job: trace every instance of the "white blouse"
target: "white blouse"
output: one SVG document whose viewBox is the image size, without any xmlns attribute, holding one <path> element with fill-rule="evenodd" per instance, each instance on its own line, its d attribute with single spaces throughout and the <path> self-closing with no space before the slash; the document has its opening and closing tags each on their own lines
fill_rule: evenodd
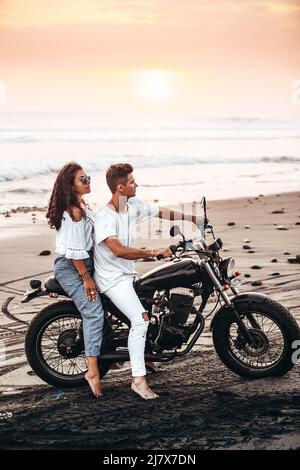
<svg viewBox="0 0 300 470">
<path fill-rule="evenodd" d="M 89 256 L 88 251 L 93 247 L 94 239 L 93 241 L 94 223 L 94 214 L 90 209 L 86 209 L 86 218 L 83 217 L 80 221 L 74 221 L 68 212 L 64 210 L 61 226 L 56 235 L 56 252 L 68 259 L 76 259 L 74 260 L 87 259 Z"/>
</svg>

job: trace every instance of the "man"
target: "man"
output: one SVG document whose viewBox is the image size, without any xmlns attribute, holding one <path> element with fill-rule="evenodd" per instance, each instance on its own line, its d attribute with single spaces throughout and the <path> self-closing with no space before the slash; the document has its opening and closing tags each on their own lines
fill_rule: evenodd
<svg viewBox="0 0 300 470">
<path fill-rule="evenodd" d="M 128 341 L 128 345 L 133 379 L 131 389 L 145 399 L 153 399 L 159 397 L 151 389 L 146 380 L 146 373 L 144 355 L 146 335 L 149 322 L 148 313 L 142 305 L 133 287 L 133 282 L 137 273 L 133 266 L 133 260 L 161 255 L 165 257 L 172 256 L 170 248 L 153 249 L 137 248 L 132 247 L 135 237 L 136 225 L 148 217 L 156 216 L 170 220 L 188 220 L 196 224 L 200 222 L 199 218 L 176 211 L 147 204 L 135 198 L 137 185 L 133 175 L 133 167 L 127 163 L 120 163 L 109 166 L 106 175 L 106 180 L 113 196 L 108 204 L 97 212 L 95 223 L 95 241 L 94 252 L 95 272 L 94 277 L 100 292 L 105 293 L 117 307 L 129 318 L 131 325 Z"/>
</svg>

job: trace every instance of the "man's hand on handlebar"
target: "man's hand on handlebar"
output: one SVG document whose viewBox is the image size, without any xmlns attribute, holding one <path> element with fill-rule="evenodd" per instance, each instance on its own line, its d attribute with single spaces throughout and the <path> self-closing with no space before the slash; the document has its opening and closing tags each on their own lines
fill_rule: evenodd
<svg viewBox="0 0 300 470">
<path fill-rule="evenodd" d="M 200 226 L 203 225 L 208 222 L 208 219 L 206 219 L 202 216 L 197 217 L 195 216 L 192 217 L 192 221 L 196 226 Z"/>
<path fill-rule="evenodd" d="M 172 257 L 173 254 L 170 248 L 168 246 L 167 248 L 163 248 L 155 250 L 154 249 L 155 256 L 158 258 L 156 259 L 161 259 L 169 257 Z"/>
<path fill-rule="evenodd" d="M 206 225 L 207 225 L 209 221 L 207 218 L 206 220 L 202 218 L 198 218 L 194 220 L 196 221 L 194 222 L 198 229 L 202 230 L 205 226 Z"/>
</svg>

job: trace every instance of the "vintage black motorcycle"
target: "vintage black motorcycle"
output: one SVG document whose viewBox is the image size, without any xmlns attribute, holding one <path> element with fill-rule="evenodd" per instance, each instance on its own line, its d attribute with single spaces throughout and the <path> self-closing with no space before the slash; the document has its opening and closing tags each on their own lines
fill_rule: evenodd
<svg viewBox="0 0 300 470">
<path fill-rule="evenodd" d="M 292 315 L 281 305 L 262 294 L 253 292 L 239 293 L 238 286 L 241 282 L 232 257 L 222 259 L 220 252 L 223 244 L 220 238 L 215 238 L 212 225 L 208 223 L 205 198 L 203 198 L 204 222 L 200 238 L 194 241 L 185 239 L 178 226 L 173 226 L 169 234 L 173 237 L 180 234 L 182 240 L 176 245 L 170 245 L 174 259 L 159 266 L 143 275 L 135 281 L 135 289 L 150 318 L 145 351 L 145 360 L 157 362 L 169 362 L 190 352 L 203 331 L 206 319 L 220 305 L 210 324 L 215 349 L 223 363 L 234 372 L 243 377 L 260 378 L 283 375 L 292 368 L 292 342 L 300 337 L 300 330 Z M 33 318 L 27 332 L 25 346 L 28 362 L 36 374 L 49 384 L 60 387 L 73 387 L 85 384 L 86 365 L 81 316 L 72 300 L 59 300 L 45 307 Z M 102 378 L 114 364 L 130 360 L 127 345 L 130 322 L 103 293 L 101 296 L 105 312 L 105 320 L 101 356 L 99 367 Z M 49 295 L 53 297 L 63 296 L 68 297 L 54 277 L 49 277 L 43 289 L 40 280 L 31 280 L 31 290 L 24 295 L 22 302 L 28 302 L 39 297 Z M 216 299 L 214 309 L 204 317 L 204 310 L 209 300 Z M 206 231 L 211 231 L 212 243 L 206 245 Z M 234 296 L 227 296 L 229 288 Z M 199 358 L 206 352 L 199 352 Z"/>
</svg>

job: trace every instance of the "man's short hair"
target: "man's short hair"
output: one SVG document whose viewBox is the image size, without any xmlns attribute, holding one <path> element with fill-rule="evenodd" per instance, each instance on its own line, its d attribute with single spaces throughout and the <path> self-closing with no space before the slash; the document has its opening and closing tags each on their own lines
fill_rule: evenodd
<svg viewBox="0 0 300 470">
<path fill-rule="evenodd" d="M 108 169 L 106 173 L 106 180 L 109 187 L 112 193 L 115 193 L 118 184 L 121 184 L 126 185 L 128 177 L 129 174 L 133 172 L 133 167 L 128 163 L 120 163 L 116 164 L 112 164 Z"/>
</svg>

